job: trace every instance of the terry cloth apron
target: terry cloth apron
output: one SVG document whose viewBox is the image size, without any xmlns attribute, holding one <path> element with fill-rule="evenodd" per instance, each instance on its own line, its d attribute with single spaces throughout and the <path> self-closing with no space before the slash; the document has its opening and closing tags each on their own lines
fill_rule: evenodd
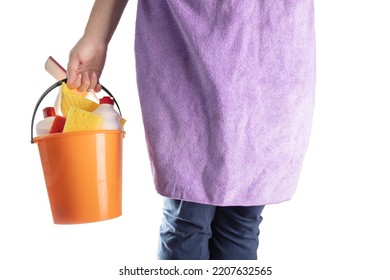
<svg viewBox="0 0 390 280">
<path fill-rule="evenodd" d="M 137 13 L 135 46 L 137 81 L 147 144 L 156 188 L 159 194 L 171 198 L 207 204 L 226 206 L 240 205 L 245 206 L 270 204 L 289 200 L 295 192 L 310 134 L 314 102 L 315 82 L 315 43 L 313 1 L 309 0 L 139 0 Z"/>
</svg>

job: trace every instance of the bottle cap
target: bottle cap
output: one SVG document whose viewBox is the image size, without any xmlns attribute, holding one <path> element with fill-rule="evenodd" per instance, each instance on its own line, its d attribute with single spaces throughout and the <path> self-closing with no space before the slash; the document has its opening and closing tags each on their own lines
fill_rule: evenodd
<svg viewBox="0 0 390 280">
<path fill-rule="evenodd" d="M 107 96 L 104 97 L 99 100 L 100 104 L 107 104 L 114 105 L 114 101 L 111 97 Z"/>
<path fill-rule="evenodd" d="M 56 115 L 54 107 L 47 107 L 43 109 L 43 113 L 44 117 L 45 118 L 49 117 L 54 116 Z"/>
</svg>

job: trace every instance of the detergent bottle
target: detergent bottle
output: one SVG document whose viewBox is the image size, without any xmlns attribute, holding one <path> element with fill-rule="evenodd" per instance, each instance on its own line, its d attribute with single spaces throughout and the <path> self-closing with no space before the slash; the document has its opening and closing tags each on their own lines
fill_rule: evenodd
<svg viewBox="0 0 390 280">
<path fill-rule="evenodd" d="M 111 97 L 107 96 L 103 97 L 104 98 L 99 99 L 99 107 L 95 110 L 92 112 L 103 117 L 103 123 L 101 129 L 104 130 L 122 130 L 123 128 L 120 121 L 121 117 L 119 113 L 115 110 L 114 105 L 114 101 Z"/>
</svg>

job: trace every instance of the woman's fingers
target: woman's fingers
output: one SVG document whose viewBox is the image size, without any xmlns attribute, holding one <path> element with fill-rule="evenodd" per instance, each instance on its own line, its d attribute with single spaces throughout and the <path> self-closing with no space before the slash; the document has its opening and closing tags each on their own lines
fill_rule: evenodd
<svg viewBox="0 0 390 280">
<path fill-rule="evenodd" d="M 88 90 L 94 90 L 98 83 L 98 79 L 96 73 L 94 72 L 92 72 L 90 79 L 90 83 L 88 87 Z"/>
<path fill-rule="evenodd" d="M 90 83 L 90 81 L 88 73 L 84 73 L 80 74 L 82 73 L 78 74 L 81 76 L 80 84 L 77 88 L 78 91 L 82 92 L 86 91 L 89 87 Z"/>
<path fill-rule="evenodd" d="M 95 88 L 94 86 L 94 90 L 95 92 L 99 92 L 103 89 L 102 88 L 100 84 L 96 84 Z"/>
<path fill-rule="evenodd" d="M 72 85 L 71 89 L 75 88 L 77 89 L 81 86 L 82 80 L 82 74 L 80 73 L 76 75 L 76 78 Z"/>
<path fill-rule="evenodd" d="M 93 73 L 89 75 L 88 73 L 79 73 L 77 74 L 73 72 L 69 73 L 68 78 L 67 85 L 69 89 L 76 89 L 81 92 L 92 90 L 96 92 L 98 92 L 101 90 L 101 86 L 98 82 L 97 74 L 93 72 Z"/>
</svg>

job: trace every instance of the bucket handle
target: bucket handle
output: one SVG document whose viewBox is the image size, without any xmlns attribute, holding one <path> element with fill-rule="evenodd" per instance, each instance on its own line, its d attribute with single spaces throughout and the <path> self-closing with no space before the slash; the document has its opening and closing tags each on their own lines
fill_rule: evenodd
<svg viewBox="0 0 390 280">
<path fill-rule="evenodd" d="M 34 143 L 33 139 L 34 123 L 36 113 L 43 99 L 54 89 L 62 85 L 63 82 L 67 83 L 67 78 L 60 80 L 55 83 L 48 88 L 42 95 L 39 99 L 34 109 L 34 110 L 31 123 L 31 141 L 32 145 Z M 110 92 L 109 90 L 102 85 L 101 86 L 102 90 L 106 92 L 109 96 L 113 98 L 115 104 L 118 109 L 120 115 L 122 116 L 122 114 L 119 106 L 115 98 Z"/>
</svg>

